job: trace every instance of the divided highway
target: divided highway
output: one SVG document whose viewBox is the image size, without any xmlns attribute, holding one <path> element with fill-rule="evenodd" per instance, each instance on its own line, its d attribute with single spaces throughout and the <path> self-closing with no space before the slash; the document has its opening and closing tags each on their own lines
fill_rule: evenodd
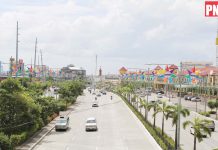
<svg viewBox="0 0 218 150">
<path fill-rule="evenodd" d="M 96 96 L 90 94 L 86 89 L 84 95 L 79 97 L 73 111 L 69 114 L 70 120 L 70 128 L 66 132 L 64 131 L 57 132 L 53 129 L 33 150 L 95 150 L 153 150 L 159 150 L 161 149 L 140 122 L 129 109 L 119 96 L 113 95 L 113 100 L 110 99 L 111 93 L 107 93 L 107 95 L 103 95 L 100 97 L 98 97 L 99 107 L 92 107 L 92 104 Z M 88 117 L 96 117 L 98 125 L 98 132 L 85 132 L 85 122 Z"/>
</svg>

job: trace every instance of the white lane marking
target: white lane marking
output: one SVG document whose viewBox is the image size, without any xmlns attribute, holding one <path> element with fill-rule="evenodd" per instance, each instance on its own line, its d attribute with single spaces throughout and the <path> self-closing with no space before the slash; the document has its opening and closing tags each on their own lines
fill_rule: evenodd
<svg viewBox="0 0 218 150">
<path fill-rule="evenodd" d="M 96 147 L 96 150 L 98 150 L 98 147 Z"/>
</svg>

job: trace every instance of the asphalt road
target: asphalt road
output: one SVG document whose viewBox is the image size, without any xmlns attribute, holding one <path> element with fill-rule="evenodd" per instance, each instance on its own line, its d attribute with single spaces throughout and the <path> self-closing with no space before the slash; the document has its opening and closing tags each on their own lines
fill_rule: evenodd
<svg viewBox="0 0 218 150">
<path fill-rule="evenodd" d="M 183 129 L 182 124 L 183 122 L 187 120 L 191 120 L 191 121 L 196 117 L 207 119 L 207 118 L 200 115 L 195 112 L 191 111 L 191 115 L 185 118 L 182 117 L 181 120 L 181 141 L 180 139 L 181 148 L 185 150 L 192 150 L 193 148 L 194 138 L 192 134 L 190 134 L 190 127 L 186 127 L 188 128 L 185 130 Z M 212 150 L 216 148 L 218 148 L 218 123 L 216 120 L 215 122 L 216 126 L 215 127 L 215 132 L 212 132 L 212 133 L 211 137 L 204 138 L 202 142 L 197 142 L 197 150 Z M 174 139 L 175 135 L 175 127 L 176 126 L 172 127 L 172 120 L 170 119 L 166 120 L 165 121 L 165 132 L 169 135 Z M 161 128 L 162 122 L 162 114 L 158 114 L 156 117 L 156 125 Z M 148 118 L 151 123 L 153 123 L 153 119 L 152 114 L 153 114 L 152 109 L 149 113 Z M 149 96 L 149 101 L 150 101 L 156 97 L 156 94 L 151 94 L 153 95 Z M 188 103 L 196 103 L 194 102 L 188 102 L 184 100 L 182 100 L 182 106 L 184 103 L 188 105 Z M 142 113 L 144 114 L 144 109 L 142 109 Z M 175 98 L 174 101 L 175 103 Z"/>
<path fill-rule="evenodd" d="M 75 108 L 69 116 L 70 118 L 70 128 L 65 132 L 57 132 L 53 129 L 35 148 L 35 150 L 146 150 L 160 150 L 159 146 L 150 135 L 140 122 L 129 109 L 123 101 L 117 96 L 113 94 L 113 100 L 110 100 L 111 93 L 107 93 L 107 95 L 103 95 L 98 98 L 99 104 L 100 106 L 97 108 L 92 108 L 91 106 L 95 96 L 91 95 L 85 90 L 85 95 L 78 98 Z M 96 117 L 98 125 L 98 132 L 85 132 L 85 122 L 88 117 Z"/>
</svg>

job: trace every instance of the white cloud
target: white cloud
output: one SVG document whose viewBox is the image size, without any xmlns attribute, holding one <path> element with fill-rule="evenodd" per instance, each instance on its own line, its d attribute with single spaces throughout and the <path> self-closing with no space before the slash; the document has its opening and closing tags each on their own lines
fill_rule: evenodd
<svg viewBox="0 0 218 150">
<path fill-rule="evenodd" d="M 214 57 L 215 47 L 214 42 L 216 34 L 216 20 L 212 18 L 204 18 L 204 1 L 186 0 L 166 0 L 162 1 L 156 0 L 92 0 L 85 1 L 75 0 L 62 0 L 32 3 L 26 3 L 24 0 L 18 1 L 11 0 L 10 2 L 4 1 L 5 7 L 0 6 L 0 51 L 4 53 L 0 55 L 0 60 L 7 61 L 10 56 L 15 56 L 15 28 L 17 19 L 20 24 L 20 42 L 19 46 L 20 50 L 19 56 L 23 58 L 26 62 L 30 63 L 31 57 L 33 58 L 35 37 L 38 37 L 39 43 L 39 49 L 43 50 L 46 65 L 53 67 L 61 67 L 71 63 L 81 66 L 87 69 L 89 74 L 94 72 L 94 58 L 95 54 L 99 54 L 99 63 L 106 72 L 112 72 L 116 73 L 120 66 L 139 66 L 143 67 L 143 64 L 151 62 L 157 63 L 164 62 L 174 63 L 186 59 L 215 61 Z"/>
</svg>

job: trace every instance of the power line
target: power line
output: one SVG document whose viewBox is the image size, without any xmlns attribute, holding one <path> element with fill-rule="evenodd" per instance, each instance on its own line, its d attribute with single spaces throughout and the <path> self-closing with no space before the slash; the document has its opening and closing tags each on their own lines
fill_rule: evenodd
<svg viewBox="0 0 218 150">
<path fill-rule="evenodd" d="M 29 122 L 27 122 L 14 126 L 10 127 L 11 126 L 8 127 L 0 128 L 0 130 L 8 129 L 9 128 L 9 129 L 14 128 L 20 127 L 25 125 L 33 123 L 33 121 Z"/>
</svg>

